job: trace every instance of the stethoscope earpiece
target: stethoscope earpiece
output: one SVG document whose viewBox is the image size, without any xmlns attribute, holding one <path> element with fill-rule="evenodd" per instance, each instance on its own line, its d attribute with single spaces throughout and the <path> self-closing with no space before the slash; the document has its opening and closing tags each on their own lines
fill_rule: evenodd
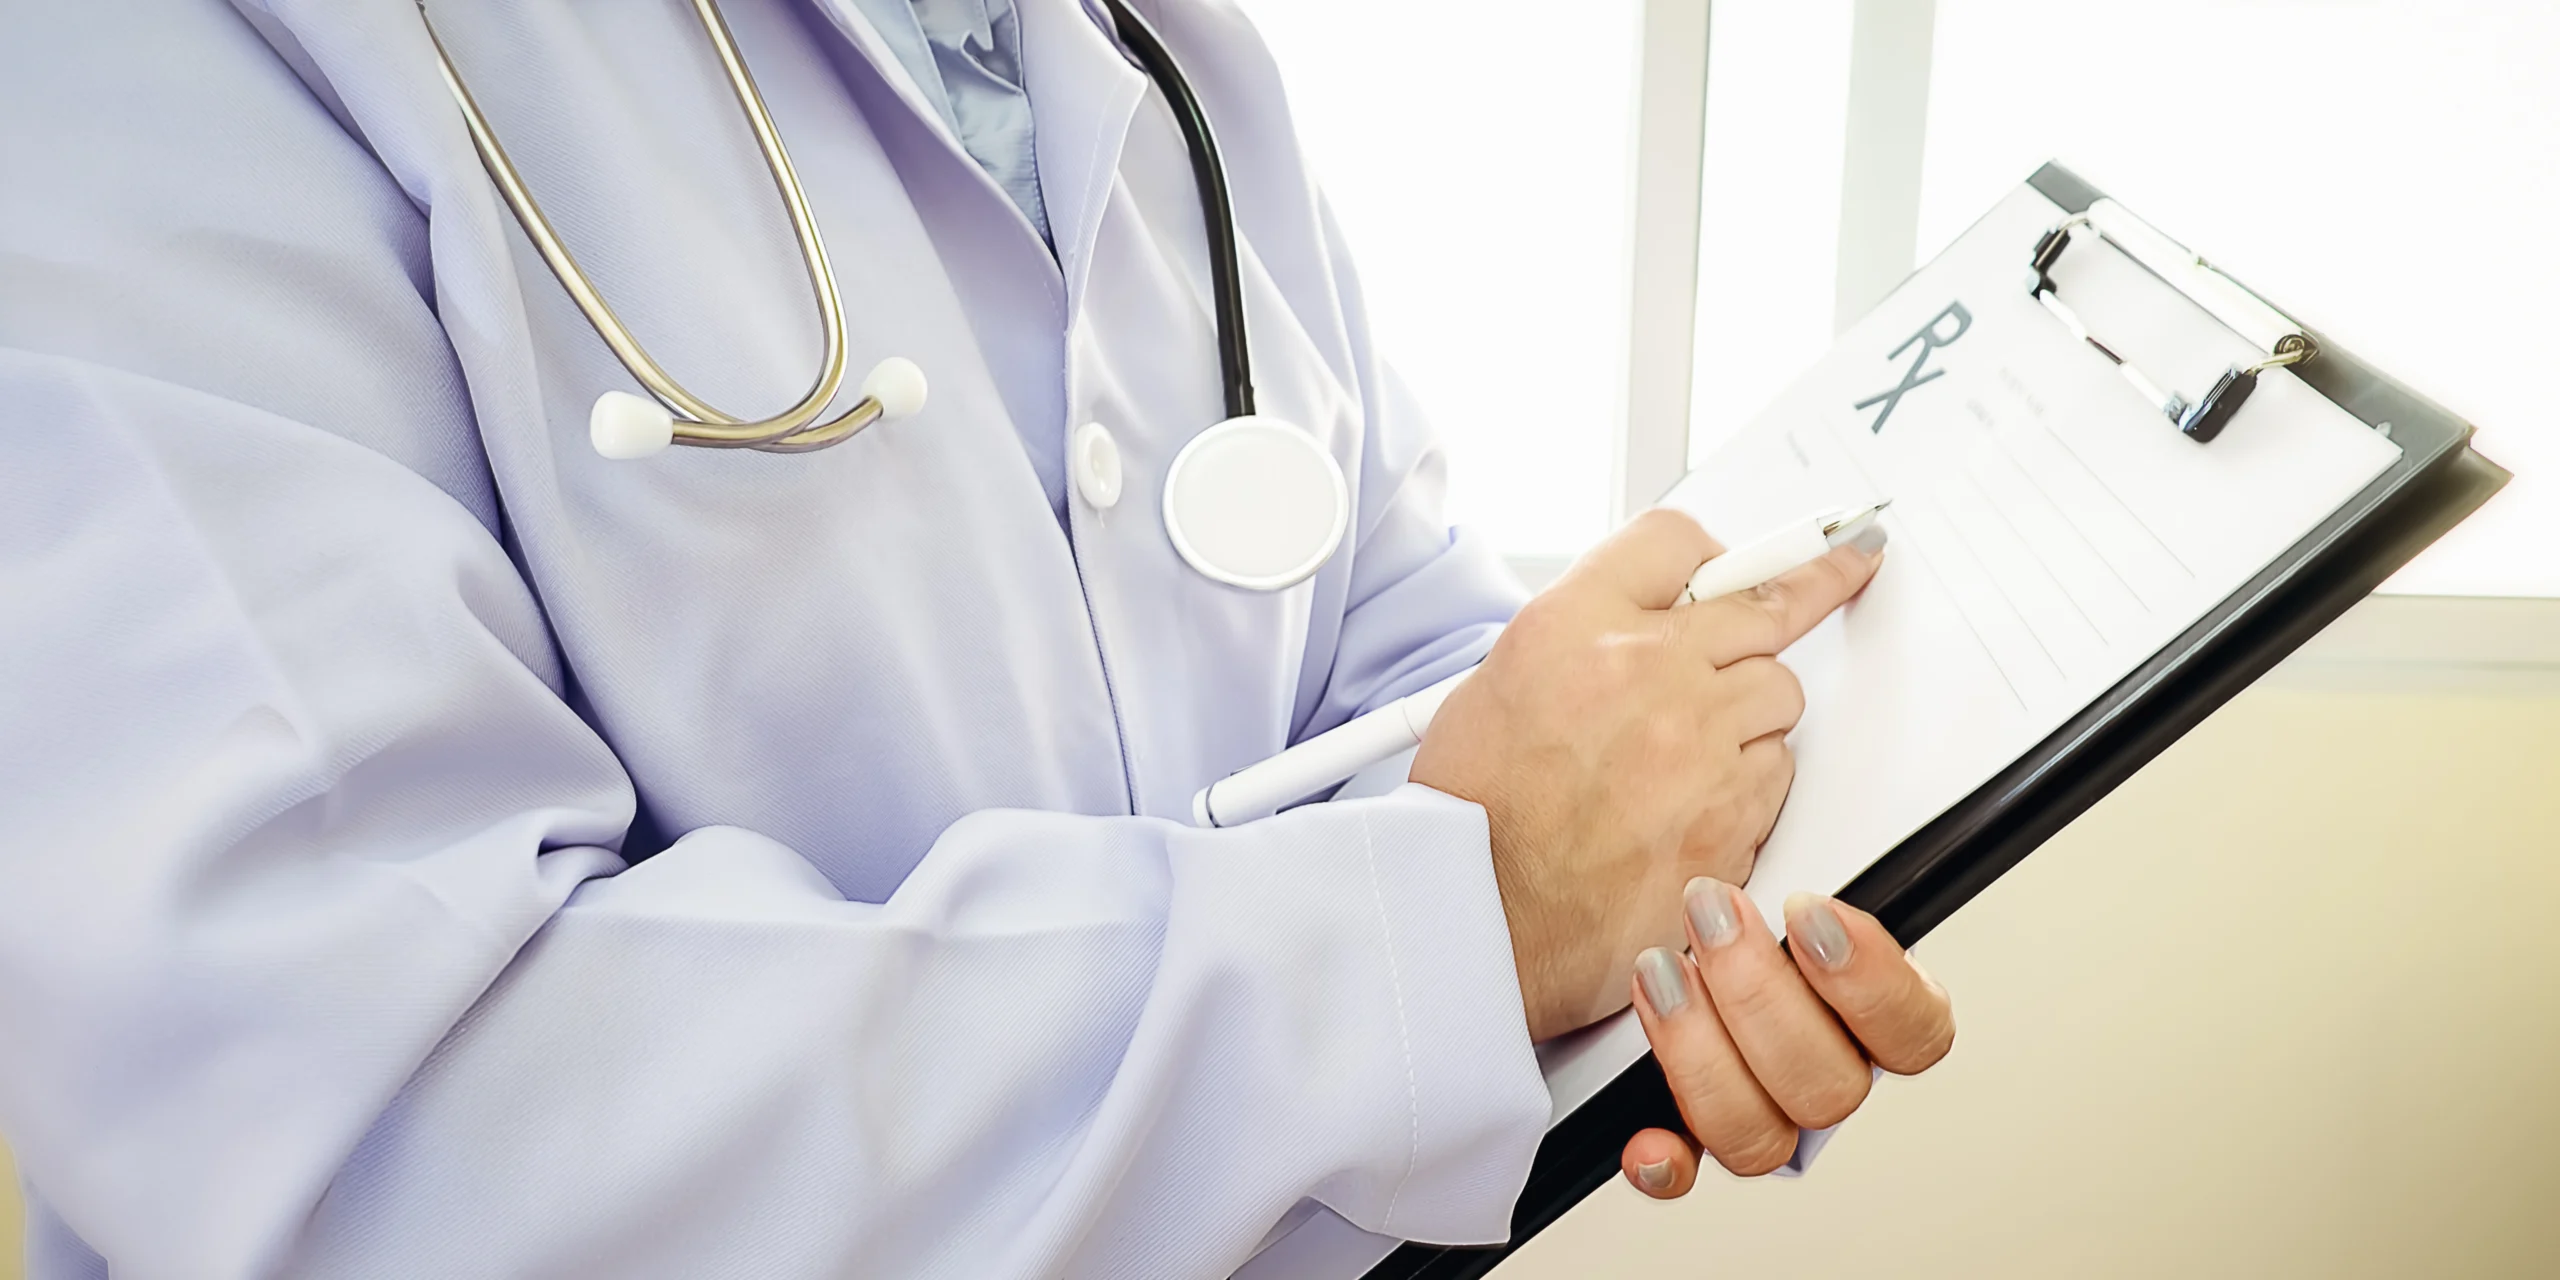
<svg viewBox="0 0 2560 1280">
<path fill-rule="evenodd" d="M 879 403 L 882 420 L 893 421 L 911 416 L 923 408 L 927 400 L 928 384 L 922 369 L 913 361 L 901 356 L 891 356 L 875 365 L 860 385 L 861 395 Z"/>
<path fill-rule="evenodd" d="M 589 439 L 596 452 L 608 459 L 624 460 L 648 457 L 665 450 L 674 440 L 674 419 L 672 413 L 653 399 L 614 389 L 599 396 L 590 410 Z"/>
<path fill-rule="evenodd" d="M 647 458 L 665 450 L 677 437 L 677 420 L 672 410 L 648 398 L 617 390 L 601 394 L 590 409 L 589 441 L 599 455 L 611 460 Z M 920 411 L 928 398 L 928 383 L 922 370 L 913 360 L 893 355 L 873 367 L 860 386 L 861 402 L 837 421 L 849 429 L 830 424 L 800 434 L 827 433 L 823 443 L 835 443 L 874 422 L 899 420 Z M 795 436 L 784 436 L 766 443 L 794 452 Z"/>
</svg>

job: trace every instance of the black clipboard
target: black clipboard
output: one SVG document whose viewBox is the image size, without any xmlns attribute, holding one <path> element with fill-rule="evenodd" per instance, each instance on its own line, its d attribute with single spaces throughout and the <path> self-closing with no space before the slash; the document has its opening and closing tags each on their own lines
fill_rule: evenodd
<svg viewBox="0 0 2560 1280">
<path fill-rule="evenodd" d="M 2294 367 L 2296 376 L 2368 426 L 2387 431 L 2403 451 L 2401 459 L 2235 594 L 2027 754 L 1887 853 L 1837 896 L 1875 916 L 1909 946 L 2339 616 L 2503 487 L 2510 474 L 2471 449 L 2472 426 L 2314 332 L 2319 355 Z M 1622 1143 L 1642 1127 L 1681 1128 L 1680 1116 L 1656 1061 L 1647 1054 L 1547 1133 L 1514 1211 L 1510 1242 L 1482 1249 L 1405 1244 L 1366 1273 L 1366 1280 L 1462 1280 L 1483 1275 L 1619 1172 Z M 2104 195 L 2059 164 L 2046 164 L 2028 183 L 2071 215 L 2084 213 Z"/>
</svg>

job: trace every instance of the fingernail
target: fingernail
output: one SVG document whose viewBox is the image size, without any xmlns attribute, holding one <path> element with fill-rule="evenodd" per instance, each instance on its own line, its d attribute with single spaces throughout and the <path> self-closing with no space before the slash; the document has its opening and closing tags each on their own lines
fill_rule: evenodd
<svg viewBox="0 0 2560 1280">
<path fill-rule="evenodd" d="M 1696 877 L 1687 884 L 1684 896 L 1687 915 L 1698 942 L 1702 947 L 1713 948 L 1728 944 L 1740 934 L 1740 922 L 1734 907 L 1734 893 L 1731 886 L 1710 877 Z"/>
<path fill-rule="evenodd" d="M 1671 1160 L 1666 1159 L 1658 1162 L 1638 1164 L 1635 1170 L 1639 1184 L 1647 1191 L 1658 1192 L 1670 1190 L 1673 1179 L 1673 1169 Z"/>
<path fill-rule="evenodd" d="M 1852 538 L 1849 544 L 1860 553 L 1871 557 L 1879 553 L 1885 546 L 1889 537 L 1887 529 L 1880 523 L 1871 523 Z"/>
<path fill-rule="evenodd" d="M 1915 974 L 1929 990 L 1943 999 L 1947 996 L 1946 990 L 1921 964 L 1917 958 L 1906 951 L 1905 960 Z"/>
<path fill-rule="evenodd" d="M 1784 907 L 1790 938 L 1822 968 L 1835 971 L 1845 965 L 1851 955 L 1851 943 L 1837 914 L 1827 900 L 1804 892 L 1789 895 Z"/>
<path fill-rule="evenodd" d="M 1687 985 L 1679 956 L 1667 948 L 1653 947 L 1639 954 L 1636 961 L 1637 976 L 1647 1002 L 1658 1016 L 1670 1016 L 1684 1007 L 1688 999 Z"/>
</svg>

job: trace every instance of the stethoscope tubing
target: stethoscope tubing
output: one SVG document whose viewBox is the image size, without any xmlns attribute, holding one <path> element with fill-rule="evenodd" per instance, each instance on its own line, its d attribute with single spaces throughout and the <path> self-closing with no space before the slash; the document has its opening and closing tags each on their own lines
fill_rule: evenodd
<svg viewBox="0 0 2560 1280">
<path fill-rule="evenodd" d="M 1125 45 L 1167 99 L 1185 139 L 1199 195 L 1207 239 L 1226 414 L 1231 419 L 1256 413 L 1234 214 L 1224 167 L 1207 115 L 1176 62 L 1151 27 L 1121 0 L 1103 0 Z"/>
<path fill-rule="evenodd" d="M 662 367 L 612 309 L 548 219 L 470 91 L 436 31 L 424 0 L 417 5 L 446 84 L 462 113 L 481 162 L 535 248 L 596 333 L 649 394 L 678 417 L 675 439 L 690 445 L 798 452 L 838 442 L 881 416 L 881 406 L 869 397 L 829 422 L 811 425 L 840 391 L 847 369 L 846 328 L 840 295 L 822 237 L 786 149 L 728 27 L 714 0 L 690 0 L 696 15 L 710 39 L 788 215 L 819 314 L 822 352 L 819 372 L 800 401 L 770 418 L 750 419 L 726 413 L 693 394 Z"/>
<path fill-rule="evenodd" d="M 846 328 L 838 285 L 794 165 L 715 0 L 689 0 L 719 59 L 791 222 L 821 321 L 821 368 L 805 396 L 780 414 L 753 420 L 726 413 L 693 394 L 657 363 L 613 310 L 546 217 L 437 35 L 424 0 L 416 2 L 444 78 L 485 168 L 543 260 L 600 338 L 673 421 L 658 420 L 657 442 L 795 453 L 829 447 L 887 416 L 910 411 L 923 392 L 915 378 L 891 378 L 888 384 L 912 388 L 911 394 L 864 395 L 851 409 L 823 423 L 815 421 L 841 388 L 846 374 Z M 1185 139 L 1200 199 L 1208 247 L 1224 404 L 1229 420 L 1256 413 L 1234 213 L 1226 174 L 1206 113 L 1174 59 L 1153 29 L 1121 0 L 1103 0 L 1120 40 L 1167 99 Z"/>
</svg>

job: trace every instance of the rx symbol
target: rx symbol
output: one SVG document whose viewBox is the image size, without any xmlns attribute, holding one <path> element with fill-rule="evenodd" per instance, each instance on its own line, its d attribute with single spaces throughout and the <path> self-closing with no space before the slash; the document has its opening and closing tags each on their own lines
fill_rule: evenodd
<svg viewBox="0 0 2560 1280">
<path fill-rule="evenodd" d="M 1970 312 L 1958 301 L 1954 301 L 1910 338 L 1891 352 L 1887 359 L 1896 359 L 1916 345 L 1921 348 L 1897 386 L 1856 403 L 1852 409 L 1861 409 L 1881 403 L 1883 407 L 1872 424 L 1871 432 L 1879 433 L 1903 396 L 1919 386 L 1943 376 L 1944 368 L 1924 371 L 1932 351 L 1950 345 L 1966 333 L 1971 323 Z M 1940 329 L 1950 321 L 1954 323 L 1953 333 L 1942 333 Z"/>
</svg>

